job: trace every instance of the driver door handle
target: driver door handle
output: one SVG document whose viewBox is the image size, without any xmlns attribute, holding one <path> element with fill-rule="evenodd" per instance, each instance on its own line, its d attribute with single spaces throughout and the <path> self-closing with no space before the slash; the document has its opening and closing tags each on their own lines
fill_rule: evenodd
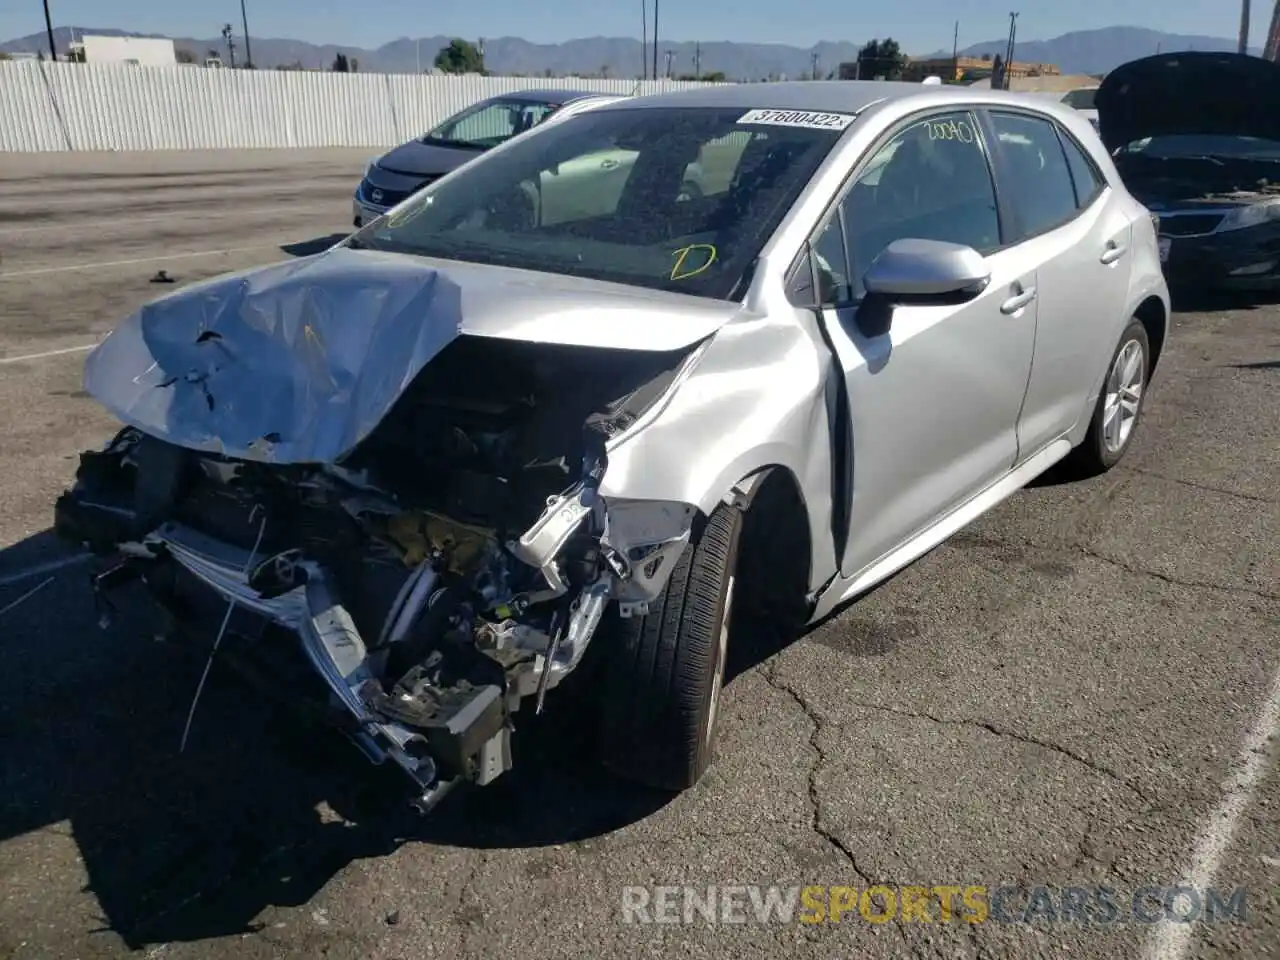
<svg viewBox="0 0 1280 960">
<path fill-rule="evenodd" d="M 1035 287 L 1028 287 L 1005 301 L 1000 308 L 1002 313 L 1007 315 L 1014 314 L 1032 302 L 1036 297 L 1037 293 Z"/>
<path fill-rule="evenodd" d="M 600 166 L 602 170 L 611 170 L 615 169 L 619 166 L 619 162 L 615 159 L 602 159 Z"/>
<path fill-rule="evenodd" d="M 1127 246 L 1122 243 L 1113 242 L 1108 244 L 1100 258 L 1101 263 L 1108 265 L 1113 263 L 1120 259 L 1127 251 Z"/>
</svg>

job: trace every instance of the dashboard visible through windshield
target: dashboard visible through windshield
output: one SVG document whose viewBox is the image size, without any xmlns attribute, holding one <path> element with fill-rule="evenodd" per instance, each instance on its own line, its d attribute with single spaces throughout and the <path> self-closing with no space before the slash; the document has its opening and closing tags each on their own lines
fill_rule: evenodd
<svg viewBox="0 0 1280 960">
<path fill-rule="evenodd" d="M 593 109 L 469 164 L 355 235 L 350 242 L 355 246 L 614 281 L 720 299 L 740 297 L 755 258 L 853 117 L 843 117 L 844 126 L 806 125 L 740 108 L 652 108 Z"/>
<path fill-rule="evenodd" d="M 517 99 L 500 99 L 485 101 L 452 116 L 422 137 L 424 144 L 482 150 L 494 147 L 542 122 L 558 108 L 557 104 Z"/>
</svg>

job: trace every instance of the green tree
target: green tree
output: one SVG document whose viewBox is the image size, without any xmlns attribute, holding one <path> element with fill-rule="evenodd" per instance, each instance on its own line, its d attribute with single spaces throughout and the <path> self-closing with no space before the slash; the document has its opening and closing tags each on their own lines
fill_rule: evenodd
<svg viewBox="0 0 1280 960">
<path fill-rule="evenodd" d="M 441 48 L 434 60 L 435 67 L 446 73 L 458 74 L 473 73 L 486 73 L 483 56 L 475 45 L 463 39 L 455 38 L 445 47 Z"/>
<path fill-rule="evenodd" d="M 175 57 L 177 62 L 181 64 L 192 64 L 196 63 L 196 58 L 194 54 L 188 50 L 179 48 L 175 50 Z"/>
<path fill-rule="evenodd" d="M 350 72 L 350 64 L 345 54 L 341 53 L 337 53 L 331 67 L 331 72 L 340 72 L 345 73 Z"/>
<path fill-rule="evenodd" d="M 700 75 L 689 73 L 681 74 L 676 78 L 681 81 L 696 81 L 717 83 L 726 81 L 726 74 L 722 71 L 712 71 L 708 72 L 704 72 Z"/>
<path fill-rule="evenodd" d="M 899 79 L 905 66 L 906 57 L 902 54 L 899 44 L 890 37 L 882 41 L 874 39 L 861 48 L 857 58 L 859 79 L 871 79 L 882 77 L 887 80 Z"/>
<path fill-rule="evenodd" d="M 7 61 L 12 59 L 11 55 L 4 51 L 0 51 L 0 61 Z"/>
</svg>

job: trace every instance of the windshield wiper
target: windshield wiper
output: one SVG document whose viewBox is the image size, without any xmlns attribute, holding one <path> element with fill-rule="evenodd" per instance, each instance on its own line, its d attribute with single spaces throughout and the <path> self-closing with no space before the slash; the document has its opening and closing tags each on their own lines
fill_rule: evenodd
<svg viewBox="0 0 1280 960">
<path fill-rule="evenodd" d="M 434 145 L 455 148 L 475 150 L 483 150 L 484 146 L 472 142 L 448 138 L 443 138 L 427 135 L 423 137 L 421 142 L 428 145 Z"/>
</svg>

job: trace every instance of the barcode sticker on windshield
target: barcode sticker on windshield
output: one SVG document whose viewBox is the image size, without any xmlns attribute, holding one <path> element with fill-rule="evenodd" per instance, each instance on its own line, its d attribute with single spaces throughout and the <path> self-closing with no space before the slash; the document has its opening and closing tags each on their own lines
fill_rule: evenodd
<svg viewBox="0 0 1280 960">
<path fill-rule="evenodd" d="M 748 112 L 738 119 L 737 124 L 770 125 L 829 130 L 838 132 L 847 128 L 854 121 L 855 116 L 851 114 L 771 109 L 756 109 Z"/>
</svg>

